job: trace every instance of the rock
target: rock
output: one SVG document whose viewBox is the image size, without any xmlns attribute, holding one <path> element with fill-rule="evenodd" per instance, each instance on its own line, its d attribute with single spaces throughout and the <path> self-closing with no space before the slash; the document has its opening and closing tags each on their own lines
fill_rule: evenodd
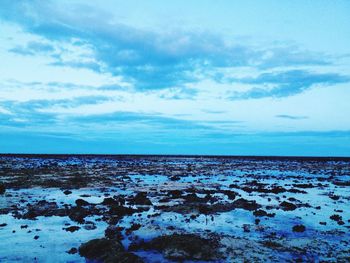
<svg viewBox="0 0 350 263">
<path fill-rule="evenodd" d="M 265 211 L 261 209 L 254 211 L 253 214 L 254 216 L 259 217 L 265 216 L 269 217 L 273 217 L 276 215 L 273 213 L 268 213 Z"/>
<path fill-rule="evenodd" d="M 152 205 L 152 203 L 148 197 L 147 198 L 147 193 L 145 192 L 139 192 L 131 201 L 132 204 L 139 205 Z"/>
<path fill-rule="evenodd" d="M 338 186 L 350 186 L 350 181 L 335 181 L 332 183 Z"/>
<path fill-rule="evenodd" d="M 68 232 L 74 232 L 79 230 L 81 228 L 78 226 L 69 226 L 71 227 L 64 228 L 62 228 Z"/>
<path fill-rule="evenodd" d="M 90 205 L 90 203 L 82 199 L 77 199 L 75 202 L 77 206 L 86 206 Z"/>
<path fill-rule="evenodd" d="M 0 223 L 0 227 L 4 227 L 8 225 L 6 223 L 2 223 L 1 225 Z"/>
<path fill-rule="evenodd" d="M 173 198 L 180 198 L 182 196 L 183 192 L 179 190 L 172 190 L 168 192 L 171 196 Z"/>
<path fill-rule="evenodd" d="M 67 215 L 64 209 L 59 209 L 57 203 L 55 202 L 47 202 L 46 200 L 42 200 L 33 205 L 28 205 L 28 210 L 23 216 L 24 219 L 34 219 L 38 216 L 46 216 L 44 217 L 53 216 L 63 216 Z"/>
<path fill-rule="evenodd" d="M 250 229 L 250 225 L 248 224 L 243 224 L 242 228 L 243 226 L 243 231 L 247 233 L 250 232 L 251 232 Z"/>
<path fill-rule="evenodd" d="M 109 198 L 104 198 L 103 202 L 101 204 L 109 206 L 120 206 L 125 205 L 125 199 L 121 197 L 114 198 L 108 197 Z"/>
<path fill-rule="evenodd" d="M 307 192 L 306 191 L 293 188 L 291 189 L 289 189 L 288 192 L 295 193 L 307 194 Z"/>
<path fill-rule="evenodd" d="M 169 179 L 172 181 L 179 181 L 181 178 L 179 176 L 173 175 L 175 176 L 171 176 Z"/>
<path fill-rule="evenodd" d="M 73 192 L 69 190 L 65 190 L 63 193 L 66 195 L 68 195 L 72 193 Z"/>
<path fill-rule="evenodd" d="M 310 183 L 300 183 L 298 184 L 293 184 L 294 187 L 301 188 L 305 188 L 303 189 L 308 188 L 312 188 L 315 186 Z"/>
<path fill-rule="evenodd" d="M 97 239 L 91 240 L 83 244 L 79 248 L 79 254 L 89 260 L 99 261 L 104 262 L 117 262 L 126 263 L 130 262 L 138 263 L 143 261 L 139 257 L 131 253 L 126 252 L 124 248 L 120 242 L 114 239 L 113 240 L 104 238 L 100 238 L 102 239 Z"/>
<path fill-rule="evenodd" d="M 93 230 L 97 228 L 95 224 L 95 223 L 88 221 L 90 222 L 85 222 L 85 223 L 83 227 L 85 230 Z"/>
<path fill-rule="evenodd" d="M 141 228 L 141 224 L 133 223 L 135 224 L 132 224 L 130 228 L 128 229 L 132 231 L 133 231 L 137 230 Z"/>
<path fill-rule="evenodd" d="M 115 240 L 110 240 L 103 238 L 99 239 L 94 239 L 87 242 L 83 244 L 79 247 L 79 254 L 84 257 L 90 260 L 101 260 L 105 261 L 110 256 L 124 251 L 124 249 L 121 243 Z"/>
<path fill-rule="evenodd" d="M 341 221 L 342 220 L 342 216 L 341 216 L 337 214 L 332 214 L 334 215 L 330 216 L 330 220 L 331 219 L 335 221 Z"/>
<path fill-rule="evenodd" d="M 6 190 L 6 189 L 5 185 L 2 183 L 0 183 L 0 194 L 4 194 Z"/>
<path fill-rule="evenodd" d="M 39 236 L 37 235 L 35 236 L 34 237 L 35 240 L 39 239 Z"/>
<path fill-rule="evenodd" d="M 207 203 L 210 197 L 209 198 L 203 197 L 205 198 L 198 197 L 195 193 L 191 193 L 183 197 L 184 198 L 186 202 L 191 203 Z"/>
<path fill-rule="evenodd" d="M 68 215 L 71 220 L 81 224 L 84 223 L 84 218 L 88 216 L 89 214 L 88 210 L 82 207 L 76 206 L 78 207 L 72 207 L 70 210 L 69 215 Z"/>
<path fill-rule="evenodd" d="M 331 219 L 337 222 L 338 225 L 344 225 L 345 223 L 343 220 L 342 216 L 341 216 L 337 214 L 332 214 L 334 215 L 330 216 L 330 220 Z"/>
<path fill-rule="evenodd" d="M 141 228 L 141 224 L 140 224 L 135 223 L 131 225 L 130 228 L 126 229 L 126 233 L 127 235 L 131 234 L 131 232 L 135 231 Z"/>
<path fill-rule="evenodd" d="M 204 261 L 217 260 L 221 258 L 221 255 L 218 250 L 218 242 L 215 240 L 205 239 L 193 234 L 175 234 L 171 235 L 163 236 L 158 237 L 147 243 L 144 243 L 135 247 L 146 250 L 156 250 L 161 252 L 166 259 L 174 260 L 178 261 L 189 260 L 200 260 Z"/>
<path fill-rule="evenodd" d="M 122 252 L 124 253 L 120 253 L 117 255 L 112 256 L 105 261 L 107 263 L 143 263 L 143 260 L 139 257 L 136 255 L 132 253 L 126 252 Z"/>
<path fill-rule="evenodd" d="M 228 199 L 233 200 L 236 198 L 237 194 L 236 192 L 229 190 L 225 190 L 221 192 L 226 195 L 227 195 Z"/>
<path fill-rule="evenodd" d="M 109 211 L 109 215 L 116 215 L 120 217 L 127 215 L 130 215 L 138 211 L 139 210 L 134 209 L 130 207 L 120 206 L 112 206 Z"/>
<path fill-rule="evenodd" d="M 266 247 L 272 248 L 274 249 L 278 249 L 283 247 L 282 245 L 276 242 L 269 240 L 265 241 L 263 241 L 262 244 Z"/>
<path fill-rule="evenodd" d="M 110 225 L 106 228 L 105 233 L 105 237 L 109 239 L 113 239 L 122 240 L 123 238 L 123 234 L 122 236 L 121 232 L 123 229 L 122 227 L 118 227 L 113 225 Z"/>
<path fill-rule="evenodd" d="M 304 225 L 297 225 L 293 226 L 292 230 L 294 231 L 292 232 L 304 232 L 306 229 Z"/>
<path fill-rule="evenodd" d="M 260 205 L 253 200 L 253 201 L 246 200 L 246 199 L 241 198 L 233 202 L 233 204 L 235 208 L 239 208 L 251 211 L 255 210 L 261 207 L 261 205 Z"/>
<path fill-rule="evenodd" d="M 77 248 L 72 248 L 68 251 L 66 252 L 69 254 L 76 254 L 78 252 Z"/>
<path fill-rule="evenodd" d="M 296 209 L 297 207 L 297 206 L 289 202 L 284 201 L 280 203 L 280 207 L 285 211 L 292 211 Z"/>
<path fill-rule="evenodd" d="M 336 201 L 340 199 L 340 196 L 332 194 L 329 194 L 329 198 L 331 198 L 331 199 Z"/>
</svg>

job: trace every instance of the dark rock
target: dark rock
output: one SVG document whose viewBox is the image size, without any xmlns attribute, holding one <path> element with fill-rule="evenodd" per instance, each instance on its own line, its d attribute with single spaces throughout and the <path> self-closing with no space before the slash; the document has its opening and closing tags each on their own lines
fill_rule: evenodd
<svg viewBox="0 0 350 263">
<path fill-rule="evenodd" d="M 246 199 L 241 198 L 233 202 L 233 204 L 235 208 L 239 208 L 251 211 L 253 211 L 261 207 L 261 205 L 260 205 L 253 200 L 253 201 L 246 200 Z"/>
<path fill-rule="evenodd" d="M 331 219 L 335 221 L 341 221 L 342 220 L 342 216 L 341 216 L 337 214 L 332 214 L 334 215 L 330 216 L 330 220 Z"/>
<path fill-rule="evenodd" d="M 68 215 L 71 220 L 81 224 L 84 223 L 84 218 L 88 216 L 89 215 L 89 211 L 86 209 L 82 207 L 78 207 L 72 207 L 70 210 Z"/>
<path fill-rule="evenodd" d="M 147 198 L 147 193 L 145 192 L 139 192 L 131 201 L 132 204 L 139 205 L 152 205 L 152 203 L 148 197 Z"/>
<path fill-rule="evenodd" d="M 171 176 L 169 179 L 172 181 L 179 181 L 181 178 L 178 176 Z"/>
<path fill-rule="evenodd" d="M 280 203 L 280 207 L 285 211 L 292 211 L 296 209 L 297 207 L 297 206 L 289 202 L 284 201 Z"/>
<path fill-rule="evenodd" d="M 65 190 L 63 193 L 66 195 L 68 195 L 72 193 L 73 192 L 69 190 Z"/>
<path fill-rule="evenodd" d="M 79 230 L 81 228 L 78 226 L 69 226 L 71 227 L 63 228 L 63 229 L 68 232 L 74 232 Z"/>
<path fill-rule="evenodd" d="M 79 251 L 78 250 L 77 248 L 72 248 L 68 251 L 66 252 L 69 254 L 75 254 Z"/>
<path fill-rule="evenodd" d="M 183 192 L 179 190 L 172 190 L 168 192 L 173 198 L 180 198 L 182 196 Z"/>
<path fill-rule="evenodd" d="M 293 188 L 291 189 L 289 189 L 288 192 L 295 193 L 299 193 L 306 194 L 307 192 L 306 191 Z"/>
<path fill-rule="evenodd" d="M 84 226 L 83 227 L 84 229 L 89 230 L 93 230 L 97 228 L 95 224 L 95 223 L 88 221 L 90 222 L 85 222 Z"/>
<path fill-rule="evenodd" d="M 329 197 L 330 198 L 336 201 L 340 199 L 340 196 L 332 194 L 330 194 Z"/>
<path fill-rule="evenodd" d="M 294 231 L 292 232 L 304 232 L 306 229 L 304 225 L 297 225 L 293 226 L 292 230 Z"/>
<path fill-rule="evenodd" d="M 250 232 L 250 225 L 248 224 L 243 224 L 242 228 L 243 226 L 243 231 L 247 233 Z"/>
<path fill-rule="evenodd" d="M 0 183 L 0 194 L 4 194 L 6 190 L 6 189 L 5 185 L 2 183 Z"/>
<path fill-rule="evenodd" d="M 230 200 L 234 200 L 237 196 L 237 193 L 233 191 L 229 190 L 225 190 L 221 192 L 226 195 L 227 195 L 227 196 Z"/>
<path fill-rule="evenodd" d="M 138 263 L 143 261 L 139 257 L 131 253 L 125 251 L 124 247 L 122 245 L 119 241 L 103 238 L 91 240 L 83 244 L 79 248 L 79 254 L 89 260 L 92 260 L 104 262 L 116 262 L 127 263 L 131 262 Z"/>
<path fill-rule="evenodd" d="M 162 236 L 158 237 L 147 243 L 142 244 L 133 248 L 133 249 L 156 250 L 161 252 L 166 259 L 174 260 L 178 261 L 189 260 L 204 260 L 208 261 L 213 260 L 218 260 L 221 256 L 218 250 L 218 240 L 205 239 L 193 234 L 174 234 L 172 235 Z"/>
<path fill-rule="evenodd" d="M 350 186 L 350 181 L 335 181 L 332 183 L 338 186 Z"/>
<path fill-rule="evenodd" d="M 263 241 L 262 244 L 266 247 L 267 247 L 275 249 L 281 248 L 284 247 L 280 244 L 276 242 L 269 240 L 265 241 Z"/>
<path fill-rule="evenodd" d="M 90 205 L 90 203 L 82 199 L 77 199 L 75 202 L 77 206 L 86 206 Z"/>
<path fill-rule="evenodd" d="M 101 204 L 109 206 L 121 206 L 125 204 L 125 199 L 120 197 L 116 198 L 107 197 L 109 198 L 104 198 L 103 202 Z"/>
<path fill-rule="evenodd" d="M 191 193 L 183 197 L 184 198 L 186 202 L 191 203 L 207 203 L 208 199 L 204 197 L 205 198 L 198 197 L 195 193 Z"/>
<path fill-rule="evenodd" d="M 126 229 L 125 233 L 127 234 L 125 235 L 130 235 L 131 233 L 132 232 L 141 228 L 141 224 L 135 224 L 135 223 L 131 225 L 130 228 Z"/>
<path fill-rule="evenodd" d="M 109 211 L 109 214 L 112 215 L 116 215 L 121 217 L 126 215 L 130 215 L 138 211 L 139 210 L 134 209 L 130 207 L 120 206 L 112 206 Z"/>
<path fill-rule="evenodd" d="M 141 224 L 133 223 L 135 224 L 132 224 L 130 228 L 128 229 L 132 231 L 133 231 L 137 230 L 141 228 Z"/>
<path fill-rule="evenodd" d="M 310 183 L 302 183 L 298 184 L 293 184 L 294 187 L 301 188 L 305 188 L 303 189 L 309 188 L 313 188 L 314 186 Z"/>
<path fill-rule="evenodd" d="M 268 213 L 265 211 L 261 209 L 255 211 L 254 210 L 253 215 L 259 217 L 265 216 L 269 217 L 273 217 L 276 215 L 273 213 Z"/>
<path fill-rule="evenodd" d="M 109 239 L 113 239 L 122 240 L 123 238 L 123 236 L 121 232 L 123 229 L 122 227 L 118 227 L 113 225 L 110 225 L 106 228 L 105 233 L 105 237 Z"/>
<path fill-rule="evenodd" d="M 113 255 L 124 251 L 124 249 L 121 243 L 115 240 L 111 240 L 103 238 L 101 239 L 94 239 L 87 242 L 83 244 L 79 247 L 79 254 L 84 257 L 91 260 L 101 260 L 105 261 L 110 255 Z"/>
<path fill-rule="evenodd" d="M 0 223 L 0 227 L 4 227 L 8 225 L 6 223 L 2 223 L 1 225 Z"/>
<path fill-rule="evenodd" d="M 283 193 L 287 191 L 288 190 L 280 186 L 276 186 L 276 187 L 271 188 L 270 192 L 276 194 Z"/>
<path fill-rule="evenodd" d="M 44 217 L 53 216 L 65 216 L 66 214 L 65 210 L 63 209 L 59 209 L 57 204 L 54 202 L 47 202 L 46 200 L 42 200 L 33 205 L 28 205 L 28 210 L 23 216 L 24 219 L 34 219 L 38 216 L 46 216 Z"/>
<path fill-rule="evenodd" d="M 39 239 L 39 236 L 37 235 L 35 236 L 34 237 L 35 240 Z"/>
</svg>

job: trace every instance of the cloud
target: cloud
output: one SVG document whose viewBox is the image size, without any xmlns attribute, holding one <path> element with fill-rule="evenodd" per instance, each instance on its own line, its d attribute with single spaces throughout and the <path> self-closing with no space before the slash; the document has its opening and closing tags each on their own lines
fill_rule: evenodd
<svg viewBox="0 0 350 263">
<path fill-rule="evenodd" d="M 293 120 L 297 120 L 308 119 L 308 117 L 304 116 L 296 116 L 292 115 L 280 114 L 282 115 L 277 115 L 274 117 L 285 119 Z"/>
<path fill-rule="evenodd" d="M 345 83 L 350 81 L 350 77 L 334 73 L 315 73 L 304 70 L 291 70 L 282 72 L 264 73 L 254 78 L 230 79 L 234 82 L 253 85 L 253 88 L 245 92 L 236 93 L 231 96 L 231 99 L 246 99 L 251 98 L 255 99 L 269 97 L 273 97 L 278 98 L 292 96 L 303 92 L 308 89 L 309 89 L 316 85 L 333 85 L 341 83 Z"/>
<path fill-rule="evenodd" d="M 60 120 L 62 116 L 58 114 L 54 113 L 47 113 L 40 110 L 50 107 L 60 107 L 67 108 L 76 107 L 84 105 L 95 104 L 110 100 L 110 97 L 100 96 L 82 96 L 77 98 L 67 99 L 45 100 L 30 100 L 25 102 L 9 101 L 0 101 L 2 107 L 3 107 L 7 114 L 0 114 L 0 126 L 15 127 L 38 127 L 51 128 L 56 126 Z"/>
<path fill-rule="evenodd" d="M 30 56 L 41 54 L 45 54 L 53 52 L 55 49 L 52 45 L 38 42 L 32 41 L 23 46 L 17 46 L 11 49 L 8 50 L 11 52 L 16 53 L 22 55 L 32 55 Z"/>
<path fill-rule="evenodd" d="M 305 51 L 293 45 L 262 47 L 241 44 L 239 38 L 235 41 L 227 41 L 222 36 L 208 32 L 200 32 L 179 30 L 168 33 L 154 32 L 117 23 L 112 15 L 94 8 L 80 5 L 58 6 L 53 1 L 3 1 L 2 5 L 7 7 L 0 10 L 0 18 L 17 23 L 26 31 L 43 37 L 47 40 L 89 47 L 93 57 L 89 61 L 73 60 L 63 60 L 59 54 L 55 56 L 56 60 L 51 65 L 88 68 L 97 72 L 108 72 L 117 76 L 121 76 L 140 90 L 159 89 L 169 88 L 196 81 L 203 75 L 221 68 L 227 68 L 247 66 L 269 69 L 284 66 L 317 65 L 327 65 L 331 63 L 329 57 L 323 54 Z M 11 51 L 26 55 L 49 50 L 49 46 L 30 46 L 24 47 L 16 47 Z M 258 89 L 247 96 L 260 97 L 273 95 Z M 278 92 L 277 96 L 287 93 L 291 88 L 285 86 Z M 77 10 L 84 10 L 77 16 Z"/>
</svg>

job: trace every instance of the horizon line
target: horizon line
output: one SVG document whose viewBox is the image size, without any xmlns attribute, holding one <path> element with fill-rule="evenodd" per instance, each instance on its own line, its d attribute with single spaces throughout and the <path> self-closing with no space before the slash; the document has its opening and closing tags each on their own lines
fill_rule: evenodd
<svg viewBox="0 0 350 263">
<path fill-rule="evenodd" d="M 42 157 L 62 157 L 66 156 L 89 157 L 140 157 L 182 157 L 187 158 L 185 157 L 202 158 L 259 158 L 264 159 L 262 158 L 279 159 L 277 158 L 284 159 L 350 159 L 350 156 L 322 156 L 300 155 L 229 155 L 221 154 L 217 155 L 213 154 L 127 154 L 129 153 L 124 154 L 120 154 L 90 153 L 0 153 L 0 157 L 7 156 L 9 157 L 14 156 L 20 156 L 27 157 L 35 156 Z"/>
</svg>

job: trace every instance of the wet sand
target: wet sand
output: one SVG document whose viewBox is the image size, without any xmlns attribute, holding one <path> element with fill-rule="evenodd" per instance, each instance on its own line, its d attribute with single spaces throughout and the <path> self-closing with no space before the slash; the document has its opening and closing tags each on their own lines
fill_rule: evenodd
<svg viewBox="0 0 350 263">
<path fill-rule="evenodd" d="M 31 156 L 1 155 L 0 163 L 0 262 L 84 262 L 88 260 L 98 262 L 310 262 L 350 262 L 350 159 L 332 158 L 195 157 L 167 156 Z"/>
</svg>

